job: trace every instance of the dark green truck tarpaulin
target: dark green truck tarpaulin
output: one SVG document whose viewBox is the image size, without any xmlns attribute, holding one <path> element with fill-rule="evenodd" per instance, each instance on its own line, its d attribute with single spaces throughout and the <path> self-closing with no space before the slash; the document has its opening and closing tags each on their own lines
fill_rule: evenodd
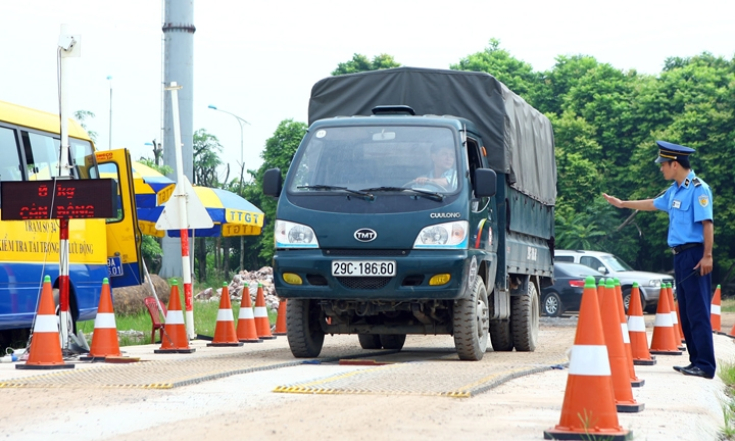
<svg viewBox="0 0 735 441">
<path fill-rule="evenodd" d="M 553 133 L 550 120 L 488 73 L 403 67 L 325 78 L 313 86 L 309 106 L 309 125 L 317 120 L 336 116 L 371 115 L 371 108 L 380 105 L 407 105 L 413 108 L 417 115 L 452 115 L 466 118 L 477 126 L 486 148 L 490 167 L 499 172 L 506 173 L 511 187 L 547 205 L 554 205 L 556 196 L 556 170 Z"/>
</svg>

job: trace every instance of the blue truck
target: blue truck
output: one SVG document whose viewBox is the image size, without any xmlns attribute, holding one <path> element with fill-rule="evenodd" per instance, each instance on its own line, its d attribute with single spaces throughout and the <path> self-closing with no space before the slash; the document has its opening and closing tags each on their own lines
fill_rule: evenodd
<svg viewBox="0 0 735 441">
<path fill-rule="evenodd" d="M 460 360 L 480 360 L 491 343 L 494 351 L 534 351 L 538 342 L 539 292 L 552 282 L 556 180 L 553 132 L 549 120 L 491 75 L 485 73 L 403 67 L 326 78 L 313 85 L 309 106 L 309 128 L 296 153 L 285 177 L 279 169 L 268 170 L 263 177 L 264 194 L 278 198 L 275 226 L 274 284 L 279 297 L 287 299 L 287 338 L 294 357 L 318 357 L 326 334 L 356 334 L 362 349 L 402 349 L 407 334 L 451 334 Z"/>
</svg>

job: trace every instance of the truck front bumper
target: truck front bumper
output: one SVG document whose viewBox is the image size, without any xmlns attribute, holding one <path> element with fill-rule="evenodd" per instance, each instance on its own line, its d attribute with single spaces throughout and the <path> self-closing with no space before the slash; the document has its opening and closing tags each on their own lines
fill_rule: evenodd
<svg viewBox="0 0 735 441">
<path fill-rule="evenodd" d="M 467 296 L 467 279 L 473 259 L 468 250 L 410 250 L 380 254 L 379 250 L 369 255 L 345 252 L 335 252 L 320 250 L 278 250 L 274 258 L 274 283 L 278 297 L 286 298 L 301 298 L 347 300 L 384 300 L 388 301 L 458 299 Z M 337 260 L 342 261 L 396 261 L 396 275 L 391 277 L 376 277 L 372 276 L 344 277 L 332 275 L 332 262 Z M 433 286 L 429 284 L 433 276 L 447 274 L 451 277 L 447 283 Z M 301 283 L 295 283 L 291 274 L 297 275 Z M 284 278 L 284 274 L 289 274 L 289 284 Z M 480 256 L 476 257 L 475 264 L 479 264 Z"/>
</svg>

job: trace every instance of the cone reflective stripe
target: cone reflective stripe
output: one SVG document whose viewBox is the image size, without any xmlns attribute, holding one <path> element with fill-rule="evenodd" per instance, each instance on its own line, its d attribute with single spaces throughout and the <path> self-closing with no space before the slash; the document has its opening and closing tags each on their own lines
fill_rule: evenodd
<svg viewBox="0 0 735 441">
<path fill-rule="evenodd" d="M 238 341 L 234 324 L 234 320 L 228 287 L 225 282 L 222 288 L 219 308 L 217 317 L 215 333 L 212 342 L 206 345 L 215 347 L 226 346 L 241 346 L 244 344 Z"/>
<path fill-rule="evenodd" d="M 33 330 L 30 349 L 28 358 L 25 364 L 17 364 L 15 369 L 51 369 L 74 368 L 74 364 L 65 363 L 62 357 L 61 345 L 51 283 L 49 276 L 45 276 L 40 296 L 39 304 Z"/>
<path fill-rule="evenodd" d="M 256 297 L 256 301 L 254 311 L 254 316 L 257 334 L 260 339 L 275 339 L 276 337 L 272 335 L 270 328 L 270 322 L 269 320 L 262 287 L 262 283 L 258 283 L 258 287 Z"/>
<path fill-rule="evenodd" d="M 627 360 L 627 364 L 629 373 L 630 383 L 632 387 L 641 387 L 645 384 L 645 380 L 638 378 L 635 371 L 632 354 L 632 348 L 630 343 L 630 339 L 622 296 L 622 289 L 620 281 L 618 278 L 614 278 L 616 298 L 616 305 L 618 312 L 624 349 Z M 632 301 L 632 291 L 630 300 Z M 631 305 L 629 301 L 629 310 Z"/>
<path fill-rule="evenodd" d="M 574 344 L 571 351 L 568 377 L 560 421 L 554 428 L 544 431 L 544 439 L 566 440 L 571 439 L 579 440 L 593 439 L 625 440 L 633 434 L 629 431 L 624 430 L 619 424 L 615 405 L 611 375 L 594 278 L 590 276 L 586 279 L 581 302 L 578 322 Z"/>
<path fill-rule="evenodd" d="M 622 306 L 622 299 L 619 300 L 619 295 L 615 281 L 611 278 L 607 278 L 605 285 L 605 294 L 601 301 L 602 308 L 601 317 L 603 331 L 609 359 L 615 401 L 618 412 L 638 412 L 643 410 L 644 404 L 636 402 L 632 394 L 628 357 L 623 341 L 618 305 Z"/>
<path fill-rule="evenodd" d="M 286 335 L 287 333 L 286 315 L 287 311 L 287 303 L 285 299 L 280 299 L 279 304 L 277 315 L 276 325 L 274 335 Z"/>
<path fill-rule="evenodd" d="M 241 306 L 239 311 L 237 329 L 237 337 L 240 342 L 247 343 L 259 343 L 263 341 L 258 338 L 254 317 L 253 308 L 251 302 L 249 286 L 244 286 L 242 292 Z"/>
<path fill-rule="evenodd" d="M 711 304 L 711 312 L 710 316 L 711 320 L 711 324 L 713 332 L 721 332 L 721 285 L 718 284 L 715 291 Z"/>
<path fill-rule="evenodd" d="M 119 345 L 115 319 L 109 283 L 107 277 L 103 281 L 98 309 L 95 321 L 92 342 L 90 347 L 89 356 L 81 359 L 93 359 L 91 360 L 103 359 L 108 356 L 122 356 Z"/>
<path fill-rule="evenodd" d="M 632 360 L 634 365 L 656 365 L 655 357 L 652 357 L 649 351 L 644 317 L 642 311 L 639 288 L 637 282 L 634 282 L 631 292 L 631 297 L 628 312 L 628 328 Z"/>
<path fill-rule="evenodd" d="M 161 342 L 161 347 L 153 352 L 156 353 L 193 353 L 197 349 L 189 347 L 189 341 L 184 321 L 184 315 L 181 306 L 181 302 L 178 287 L 178 283 L 174 283 L 172 286 L 164 329 L 164 335 Z"/>
<path fill-rule="evenodd" d="M 666 287 L 666 292 L 671 312 L 673 327 L 675 341 L 677 342 L 677 348 L 682 351 L 686 350 L 686 347 L 682 344 L 684 341 L 684 336 L 678 318 L 678 311 L 676 310 L 675 303 L 673 296 L 673 285 L 667 282 Z"/>
<path fill-rule="evenodd" d="M 649 351 L 652 354 L 667 355 L 680 355 L 683 353 L 678 348 L 678 343 L 673 330 L 673 322 L 669 304 L 668 295 L 659 295 L 658 305 L 654 324 L 654 328 Z"/>
</svg>

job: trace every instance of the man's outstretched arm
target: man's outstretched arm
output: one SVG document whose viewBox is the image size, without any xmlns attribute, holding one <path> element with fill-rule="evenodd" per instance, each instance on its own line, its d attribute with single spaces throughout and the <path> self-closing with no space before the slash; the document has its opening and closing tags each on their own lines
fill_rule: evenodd
<svg viewBox="0 0 735 441">
<path fill-rule="evenodd" d="M 618 208 L 628 208 L 636 210 L 647 211 L 652 211 L 656 210 L 652 199 L 638 200 L 628 201 L 624 201 L 618 198 L 603 193 L 603 196 L 609 203 Z"/>
</svg>

